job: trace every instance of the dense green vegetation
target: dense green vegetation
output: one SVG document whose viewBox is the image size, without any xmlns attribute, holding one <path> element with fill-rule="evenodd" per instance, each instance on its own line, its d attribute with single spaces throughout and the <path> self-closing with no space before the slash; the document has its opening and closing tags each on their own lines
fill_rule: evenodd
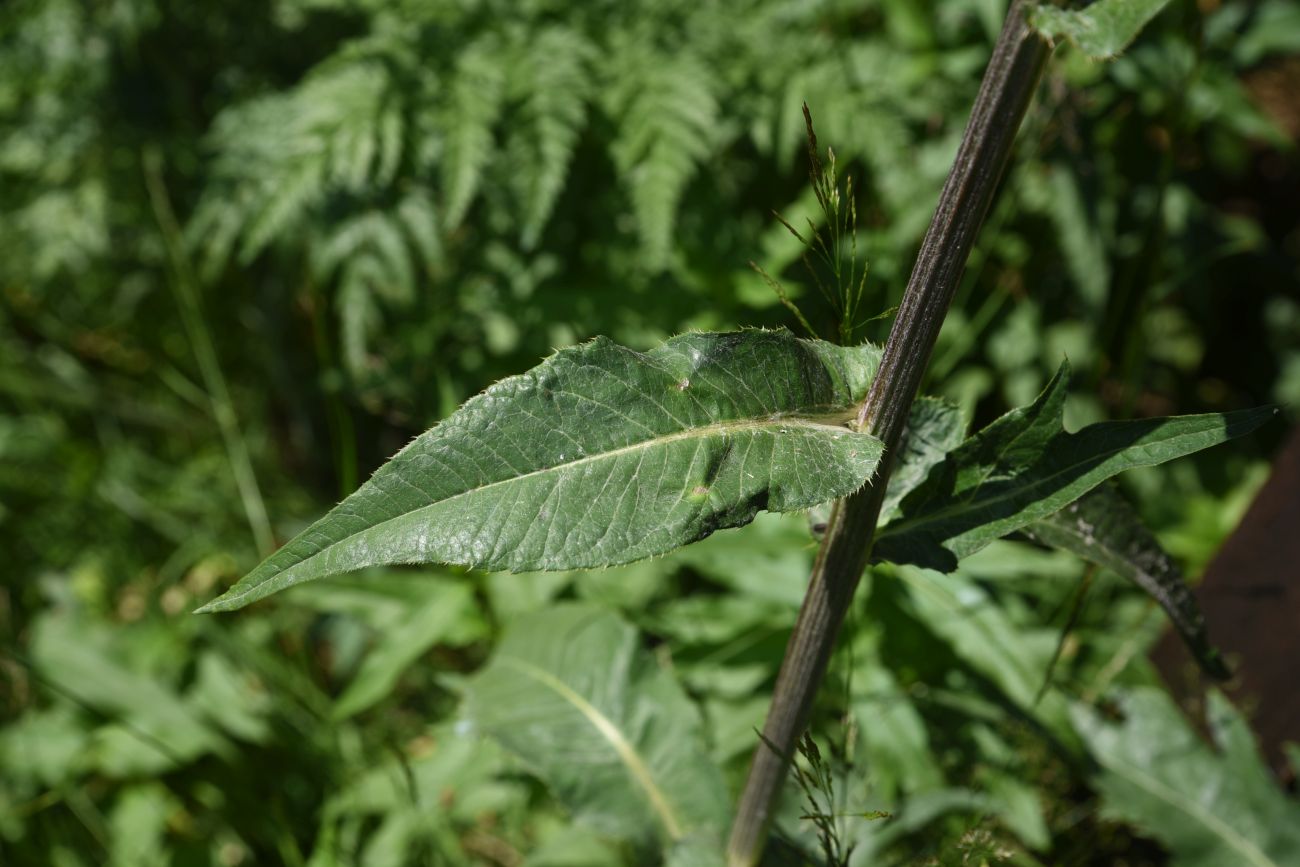
<svg viewBox="0 0 1300 867">
<path fill-rule="evenodd" d="M 8 561 L 0 596 L 0 857 L 5 864 L 653 864 L 664 823 L 576 773 L 562 751 L 582 736 L 530 729 L 509 713 L 531 700 L 510 659 L 552 666 L 556 618 L 579 622 L 593 680 L 629 685 L 628 721 L 672 707 L 674 727 L 641 731 L 644 751 L 685 740 L 711 759 L 683 767 L 669 815 L 722 815 L 743 773 L 815 551 L 803 516 L 769 516 L 668 556 L 599 572 L 487 574 L 456 567 L 383 568 L 317 582 L 234 616 L 189 616 L 355 487 L 409 440 L 489 384 L 599 333 L 639 350 L 685 330 L 800 325 L 749 261 L 779 280 L 821 337 L 882 340 L 900 294 L 1002 16 L 1002 2 L 476 3 L 292 0 L 206 4 L 17 0 L 0 9 L 0 536 Z M 1171 5 L 1117 61 L 1099 65 L 1067 45 L 1056 54 L 937 351 L 926 390 L 950 398 L 976 428 L 1037 396 L 1067 355 L 1075 372 L 1065 425 L 1300 401 L 1300 241 L 1291 191 L 1300 183 L 1294 107 L 1300 12 L 1284 0 Z M 1297 806 L 1268 781 L 1237 713 L 1214 697 L 1213 753 L 1177 715 L 1143 656 L 1166 623 L 1157 608 L 1122 578 L 1022 540 L 992 543 L 947 576 L 907 566 L 874 569 L 860 593 L 823 702 L 775 858 L 819 858 L 818 828 L 856 863 L 1294 863 Z M 1196 576 L 1242 511 L 1285 424 L 1207 454 L 1123 476 L 1124 491 L 1187 573 Z M 786 227 L 820 217 L 804 157 L 804 100 L 852 187 L 867 289 L 848 328 Z M 1211 801 L 1170 797 L 1205 787 Z M 690 839 L 670 854 L 688 864 Z"/>
</svg>

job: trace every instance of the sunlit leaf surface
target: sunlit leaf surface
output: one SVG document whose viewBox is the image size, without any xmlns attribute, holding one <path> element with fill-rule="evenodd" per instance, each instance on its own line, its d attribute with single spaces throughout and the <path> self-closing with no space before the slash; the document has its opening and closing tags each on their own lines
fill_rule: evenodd
<svg viewBox="0 0 1300 867">
<path fill-rule="evenodd" d="M 721 829 L 730 812 L 721 773 L 707 756 L 697 711 L 669 673 L 643 648 L 637 631 L 611 612 L 593 606 L 569 604 L 528 615 L 510 626 L 488 666 L 469 681 L 464 708 L 465 718 L 522 759 L 581 821 L 617 836 L 646 841 L 654 839 L 677 841 Z"/>
<path fill-rule="evenodd" d="M 600 338 L 556 354 L 529 372 L 497 383 L 397 454 L 360 489 L 203 610 L 232 610 L 286 587 L 326 575 L 380 564 L 440 562 L 511 571 L 562 569 L 615 565 L 670 551 L 722 529 L 747 524 L 761 510 L 800 510 L 853 492 L 870 478 L 882 453 L 880 441 L 847 427 L 853 404 L 864 394 L 878 363 L 879 350 L 870 346 L 848 348 L 794 338 L 788 332 L 755 330 L 726 334 L 685 334 L 643 354 Z"/>
<path fill-rule="evenodd" d="M 1030 22 L 1047 37 L 1067 37 L 1091 58 L 1101 60 L 1115 57 L 1129 45 L 1148 22 L 1168 4 L 1169 0 L 1099 0 L 1083 9 L 1064 9 L 1044 4 L 1036 7 L 1030 15 Z"/>
</svg>

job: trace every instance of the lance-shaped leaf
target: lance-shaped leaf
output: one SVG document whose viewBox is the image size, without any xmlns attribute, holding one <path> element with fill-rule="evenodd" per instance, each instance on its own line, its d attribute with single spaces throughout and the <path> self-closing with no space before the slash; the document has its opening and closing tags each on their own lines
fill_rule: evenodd
<svg viewBox="0 0 1300 867">
<path fill-rule="evenodd" d="M 519 757 L 581 821 L 610 835 L 647 844 L 708 836 L 721 830 L 730 813 L 721 772 L 708 758 L 697 711 L 669 673 L 642 646 L 636 630 L 609 611 L 590 605 L 566 604 L 527 616 L 510 625 L 489 664 L 466 684 L 464 718 Z"/>
<path fill-rule="evenodd" d="M 1156 689 L 1138 689 L 1119 697 L 1118 705 L 1125 719 L 1120 724 L 1083 705 L 1075 706 L 1074 722 L 1101 769 L 1096 781 L 1105 814 L 1129 821 L 1160 841 L 1169 852 L 1171 867 L 1296 867 L 1300 862 L 1300 803 L 1283 793 L 1259 754 L 1248 724 L 1220 693 L 1211 690 L 1207 704 L 1207 720 L 1218 751 L 1208 748 L 1167 695 Z"/>
<path fill-rule="evenodd" d="M 947 572 L 955 568 L 956 562 L 995 540 L 1056 512 L 1111 477 L 1127 469 L 1163 463 L 1253 431 L 1277 412 L 1272 406 L 1229 413 L 1097 423 L 1071 435 L 1062 426 L 1068 367 L 1065 363 L 1033 404 L 1009 412 L 951 452 L 901 504 L 901 516 L 879 531 L 874 552 L 876 559 L 910 563 Z"/>
<path fill-rule="evenodd" d="M 1213 677 L 1225 680 L 1231 673 L 1216 648 L 1210 643 L 1202 613 L 1179 569 L 1121 494 L 1112 485 L 1102 485 L 1062 510 L 1028 526 L 1025 533 L 1043 544 L 1069 551 L 1133 582 L 1164 609 L 1184 642 L 1202 668 Z"/>
<path fill-rule="evenodd" d="M 1067 37 L 1092 59 L 1101 60 L 1113 58 L 1122 52 L 1136 37 L 1141 30 L 1168 4 L 1170 0 L 1099 0 L 1083 9 L 1064 9 L 1046 4 L 1037 4 L 1030 14 L 1030 23 L 1048 38 Z"/>
<path fill-rule="evenodd" d="M 759 510 L 795 511 L 854 492 L 871 477 L 882 451 L 880 441 L 847 426 L 854 403 L 864 395 L 880 359 L 877 347 L 846 347 L 795 338 L 786 331 L 752 331 L 724 334 L 687 333 L 644 354 L 602 338 L 559 352 L 528 373 L 499 382 L 399 452 L 363 486 L 202 611 L 235 609 L 286 587 L 323 576 L 373 565 L 438 562 L 509 571 L 552 570 L 616 565 L 665 552 L 751 520 Z"/>
</svg>

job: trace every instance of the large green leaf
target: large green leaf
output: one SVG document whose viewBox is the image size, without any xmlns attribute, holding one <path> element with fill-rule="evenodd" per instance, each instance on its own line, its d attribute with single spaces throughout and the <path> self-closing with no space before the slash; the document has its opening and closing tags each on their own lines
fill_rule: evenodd
<svg viewBox="0 0 1300 867">
<path fill-rule="evenodd" d="M 1171 851 L 1174 867 L 1219 867 L 1226 864 L 1247 867 L 1295 867 L 1300 864 L 1300 803 L 1283 796 L 1258 756 L 1249 730 L 1240 716 L 1218 692 L 1211 692 L 1207 712 L 1219 753 L 1207 748 L 1168 697 L 1156 689 L 1141 689 L 1123 697 L 1120 706 L 1125 718 L 1122 723 L 1109 722 L 1090 708 L 1079 706 L 1074 713 L 1075 725 L 1103 769 L 1097 781 L 1107 812 L 1132 822 L 1161 841 Z"/>
<path fill-rule="evenodd" d="M 1101 60 L 1113 58 L 1123 51 L 1146 25 L 1168 4 L 1169 0 L 1099 0 L 1083 9 L 1063 9 L 1045 4 L 1035 6 L 1030 16 L 1031 24 L 1049 38 L 1067 37 L 1092 59 Z"/>
<path fill-rule="evenodd" d="M 1181 572 L 1121 494 L 1112 485 L 1102 485 L 1062 510 L 1030 525 L 1026 533 L 1040 542 L 1072 552 L 1133 582 L 1159 604 L 1168 615 L 1185 644 L 1205 671 L 1221 680 L 1231 675 L 1221 656 L 1209 641 L 1203 615 Z"/>
<path fill-rule="evenodd" d="M 721 773 L 709 758 L 700 734 L 699 714 L 672 677 L 642 646 L 638 632 L 606 609 L 569 603 L 521 618 L 510 627 L 489 664 L 468 682 L 463 709 L 466 719 L 509 749 L 546 783 L 579 820 L 617 837 L 648 843 L 657 840 L 679 841 L 721 830 L 729 812 Z"/>
<path fill-rule="evenodd" d="M 892 671 L 883 665 L 874 649 L 865 665 L 855 660 L 852 707 L 863 749 L 866 766 L 871 769 L 872 791 L 888 803 L 895 803 L 900 795 L 942 788 L 944 780 L 924 719 L 909 694 L 900 684 Z"/>
<path fill-rule="evenodd" d="M 879 559 L 951 571 L 959 560 L 993 541 L 1058 511 L 1108 478 L 1130 468 L 1160 464 L 1253 431 L 1276 414 L 1275 408 L 1265 407 L 1229 413 L 1097 423 L 1072 434 L 1061 427 L 1067 387 L 1068 365 L 1064 365 L 1033 404 L 1011 411 L 954 449 L 901 504 L 901 516 L 879 532 L 874 554 Z"/>
<path fill-rule="evenodd" d="M 686 333 L 645 354 L 599 339 L 557 353 L 530 372 L 499 382 L 402 450 L 355 493 L 201 611 L 233 610 L 286 587 L 327 575 L 379 564 L 441 562 L 510 571 L 550 570 L 615 565 L 659 554 L 752 520 L 759 510 L 794 511 L 849 494 L 867 482 L 881 457 L 881 442 L 846 426 L 852 405 L 864 394 L 880 358 L 877 347 L 845 347 L 795 338 L 787 332 L 754 330 L 728 334 Z"/>
</svg>

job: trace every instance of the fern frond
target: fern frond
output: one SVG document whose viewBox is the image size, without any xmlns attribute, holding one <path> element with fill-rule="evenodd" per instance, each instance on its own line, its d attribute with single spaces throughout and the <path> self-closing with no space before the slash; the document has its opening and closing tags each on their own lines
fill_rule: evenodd
<svg viewBox="0 0 1300 867">
<path fill-rule="evenodd" d="M 388 73 L 380 64 L 365 59 L 351 63 L 327 62 L 292 91 L 255 99 L 222 112 L 216 121 L 211 139 L 219 154 L 214 166 L 215 180 L 199 210 L 234 208 L 238 218 L 204 214 L 198 221 L 226 229 L 217 245 L 205 240 L 209 261 L 237 244 L 240 261 L 250 262 L 272 243 L 297 231 L 334 190 L 360 194 L 390 181 L 396 173 L 402 150 L 403 122 Z M 237 242 L 228 237 L 231 224 L 238 223 Z"/>
<path fill-rule="evenodd" d="M 621 61 L 611 93 L 610 107 L 619 131 L 611 146 L 612 157 L 629 191 L 647 264 L 655 270 L 664 267 L 671 252 L 677 209 L 688 182 L 713 151 L 717 135 L 719 106 L 711 84 L 717 77 L 696 58 L 681 55 L 670 57 L 653 50 L 636 51 L 630 44 L 612 52 Z"/>
<path fill-rule="evenodd" d="M 350 261 L 341 278 L 338 293 L 338 305 L 340 336 L 344 366 L 353 378 L 362 378 L 368 367 L 368 340 L 380 325 L 380 316 L 378 308 L 374 301 L 374 281 L 381 278 L 382 268 L 377 266 L 372 258 L 362 256 Z"/>
<path fill-rule="evenodd" d="M 399 203 L 396 209 L 396 215 L 409 241 L 415 262 L 426 274 L 435 266 L 443 262 L 445 254 L 440 233 L 436 207 L 428 190 L 417 188 L 408 192 Z"/>
<path fill-rule="evenodd" d="M 502 46 L 500 40 L 490 36 L 471 45 L 459 59 L 449 92 L 447 112 L 442 124 L 447 133 L 441 168 L 446 230 L 450 231 L 459 226 L 474 199 L 485 167 L 491 159 L 494 149 L 493 129 L 502 114 L 505 94 L 505 76 L 502 64 Z"/>
<path fill-rule="evenodd" d="M 366 273 L 371 289 L 392 301 L 402 303 L 410 300 L 416 280 L 413 262 L 400 222 L 389 214 L 378 211 L 368 211 L 348 219 L 337 226 L 333 232 L 314 248 L 311 262 L 315 277 L 323 282 L 330 280 L 341 269 L 345 271 L 356 261 L 363 259 L 371 262 Z"/>
<path fill-rule="evenodd" d="M 508 150 L 522 211 L 519 221 L 521 244 L 528 250 L 535 246 L 550 216 L 565 180 L 578 137 L 586 118 L 588 96 L 593 88 L 588 68 L 595 51 L 585 37 L 568 28 L 553 26 L 534 35 L 514 73 L 511 90 L 520 104 L 517 120 L 513 124 Z"/>
<path fill-rule="evenodd" d="M 241 198 L 246 204 L 245 224 L 241 227 L 242 241 L 239 251 L 239 258 L 242 264 L 249 263 L 278 237 L 289 235 L 300 222 L 308 209 L 322 198 L 326 188 L 324 165 L 320 160 L 304 159 L 298 166 L 285 166 L 272 182 L 263 182 Z"/>
</svg>

